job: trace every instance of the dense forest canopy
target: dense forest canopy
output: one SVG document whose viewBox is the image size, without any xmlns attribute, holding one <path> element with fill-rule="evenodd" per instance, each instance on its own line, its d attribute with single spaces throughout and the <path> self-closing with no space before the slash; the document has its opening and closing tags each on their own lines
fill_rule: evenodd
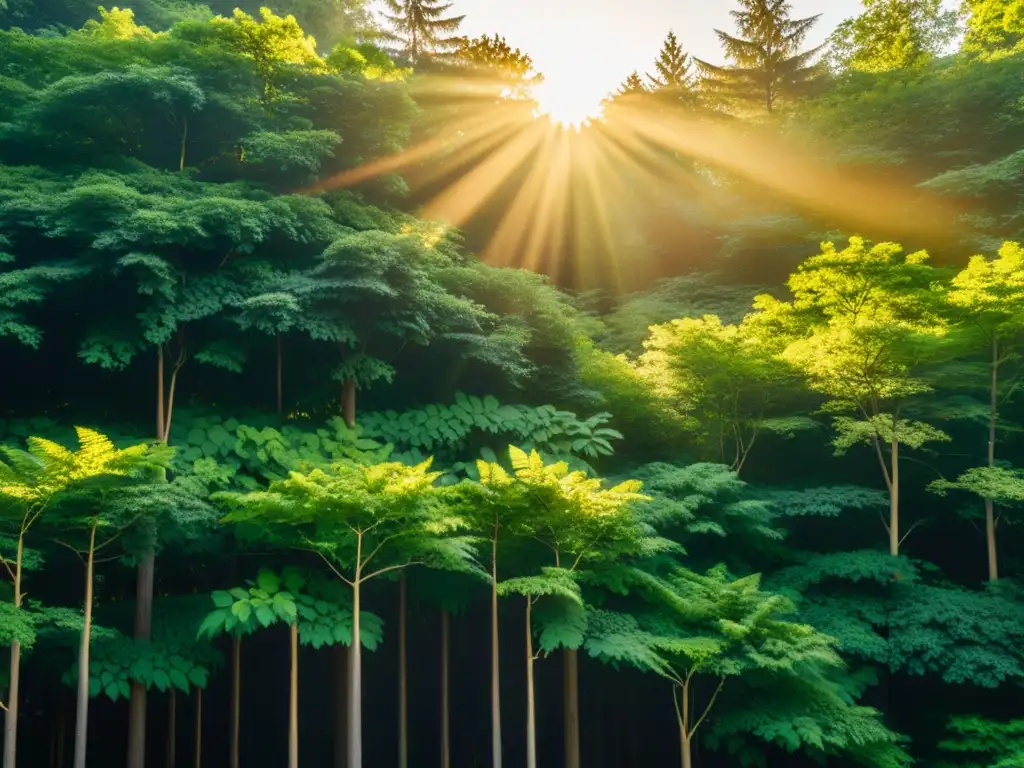
<svg viewBox="0 0 1024 768">
<path fill-rule="evenodd" d="M 589 115 L 562 114 L 533 59 L 499 31 L 470 40 L 457 9 L 442 0 L 282 0 L 270 4 L 149 0 L 110 9 L 85 0 L 0 0 L 0 702 L 4 715 L 2 768 L 33 766 L 428 766 L 939 767 L 1024 766 L 1024 605 L 1019 381 L 1024 334 L 1024 5 L 1018 0 L 867 0 L 817 48 L 806 43 L 821 18 L 796 16 L 784 0 L 736 0 L 717 60 L 695 59 L 680 28 Z"/>
</svg>

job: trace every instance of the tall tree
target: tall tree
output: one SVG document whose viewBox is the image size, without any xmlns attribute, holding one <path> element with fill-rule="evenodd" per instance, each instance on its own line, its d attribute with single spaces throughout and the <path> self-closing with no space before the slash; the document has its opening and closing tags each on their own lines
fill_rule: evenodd
<svg viewBox="0 0 1024 768">
<path fill-rule="evenodd" d="M 792 20 L 790 3 L 785 0 L 738 0 L 742 10 L 730 11 L 738 30 L 735 36 L 720 30 L 715 30 L 730 63 L 723 67 L 697 59 L 702 85 L 709 96 L 717 97 L 727 104 L 748 104 L 772 113 L 778 104 L 806 94 L 821 72 L 817 59 L 824 46 L 801 51 L 803 43 L 820 16 Z"/>
<path fill-rule="evenodd" d="M 85 428 L 76 428 L 81 448 L 74 452 L 51 440 L 35 437 L 29 439 L 27 450 L 3 449 L 3 455 L 7 462 L 0 462 L 0 512 L 5 513 L 2 520 L 16 542 L 16 552 L 13 562 L 0 558 L 0 562 L 13 581 L 13 603 L 16 610 L 22 610 L 24 595 L 22 581 L 26 536 L 44 513 L 51 509 L 56 499 L 71 488 L 98 478 L 124 476 L 142 459 L 148 448 L 144 445 L 121 451 L 116 449 L 105 436 Z M 3 768 L 15 768 L 18 715 L 21 642 L 15 638 L 10 648 L 10 672 L 5 717 Z M 79 687 L 80 726 L 76 732 L 76 755 L 81 752 L 81 759 L 76 758 L 76 766 L 84 766 L 85 746 L 83 691 L 81 683 Z M 91 615 L 91 602 L 87 601 L 85 607 L 86 621 L 81 640 L 81 653 L 87 664 L 89 641 L 89 619 Z M 90 577 L 95 541 L 95 524 L 93 534 L 89 565 Z M 91 601 L 91 577 L 86 590 Z M 84 674 L 87 681 L 87 666 Z"/>
<path fill-rule="evenodd" d="M 447 15 L 455 3 L 440 0 L 386 0 L 383 15 L 391 26 L 391 30 L 385 33 L 386 37 L 400 44 L 402 52 L 414 65 L 432 57 L 444 58 L 451 57 L 463 42 L 463 38 L 456 34 L 465 16 Z"/>
<path fill-rule="evenodd" d="M 293 471 L 289 477 L 272 483 L 267 491 L 220 496 L 231 509 L 224 521 L 280 528 L 282 538 L 301 548 L 313 547 L 352 593 L 352 636 L 348 685 L 348 767 L 362 767 L 362 692 L 360 619 L 362 586 L 374 578 L 418 564 L 457 568 L 469 557 L 468 543 L 446 535 L 462 524 L 440 501 L 439 491 L 434 484 L 440 473 L 429 472 L 429 461 L 414 467 L 390 463 L 369 466 L 341 463 L 304 474 Z"/>
<path fill-rule="evenodd" d="M 824 244 L 822 253 L 805 261 L 787 283 L 795 299 L 786 303 L 764 294 L 754 301 L 760 314 L 748 320 L 791 339 L 782 356 L 802 370 L 810 387 L 830 398 L 825 409 L 835 414 L 835 445 L 838 454 L 861 442 L 873 447 L 890 497 L 890 514 L 887 526 L 891 555 L 897 555 L 907 532 L 901 534 L 900 511 L 900 447 L 919 448 L 927 442 L 949 440 L 948 436 L 930 424 L 907 417 L 907 405 L 933 388 L 924 376 L 925 368 L 940 361 L 948 328 L 932 285 L 938 277 L 925 252 L 905 254 L 897 244 L 883 243 L 870 246 L 861 238 L 851 238 L 848 248 L 838 251 L 832 243 Z"/>
<path fill-rule="evenodd" d="M 674 32 L 669 30 L 655 63 L 655 74 L 647 74 L 649 86 L 655 90 L 665 89 L 680 90 L 688 89 L 691 84 L 691 65 L 690 56 L 685 53 Z"/>
<path fill-rule="evenodd" d="M 974 492 L 984 498 L 986 547 L 989 581 L 996 581 L 999 577 L 997 542 L 998 517 L 994 506 L 999 497 L 1017 500 L 1024 494 L 1024 489 L 1016 475 L 997 465 L 997 440 L 999 430 L 1005 427 L 999 412 L 1017 388 L 1017 365 L 1024 336 L 1024 250 L 1016 243 L 1005 243 L 994 260 L 976 255 L 951 282 L 947 300 L 962 314 L 961 328 L 975 348 L 983 350 L 987 358 L 983 379 L 988 385 L 988 409 L 986 429 L 986 465 L 969 470 L 952 485 Z"/>
<path fill-rule="evenodd" d="M 924 65 L 940 52 L 955 36 L 957 29 L 957 14 L 955 10 L 944 9 L 942 0 L 864 0 L 864 13 L 854 18 L 848 19 L 839 26 L 830 38 L 832 66 L 837 69 L 847 69 L 866 72 L 880 72 L 914 67 Z"/>
</svg>

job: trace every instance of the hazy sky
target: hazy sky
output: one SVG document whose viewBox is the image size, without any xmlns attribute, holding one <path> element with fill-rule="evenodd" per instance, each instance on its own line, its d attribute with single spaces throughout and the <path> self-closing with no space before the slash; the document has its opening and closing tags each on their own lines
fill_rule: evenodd
<svg viewBox="0 0 1024 768">
<path fill-rule="evenodd" d="M 634 68 L 643 72 L 652 68 L 652 62 L 667 31 L 673 29 L 686 51 L 711 61 L 719 61 L 721 56 L 713 28 L 734 31 L 728 13 L 735 6 L 732 0 L 454 0 L 453 11 L 467 15 L 461 32 L 470 36 L 499 32 L 512 45 L 530 54 L 536 66 L 556 88 L 584 88 L 595 102 L 618 85 Z M 862 7 L 860 0 L 790 0 L 798 18 L 821 13 L 822 17 L 808 42 L 822 42 L 840 21 L 859 12 Z"/>
</svg>

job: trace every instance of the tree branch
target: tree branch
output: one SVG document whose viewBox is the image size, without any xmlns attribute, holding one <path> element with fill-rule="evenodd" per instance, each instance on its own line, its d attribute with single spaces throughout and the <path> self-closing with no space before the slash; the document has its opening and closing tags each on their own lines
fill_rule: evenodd
<svg viewBox="0 0 1024 768">
<path fill-rule="evenodd" d="M 388 566 L 363 576 L 359 579 L 359 583 L 362 583 L 366 581 L 390 571 L 400 570 L 411 566 L 424 564 L 420 561 L 411 561 L 403 564 Z"/>
<path fill-rule="evenodd" d="M 689 732 L 688 738 L 691 738 L 696 732 L 713 707 L 717 698 L 724 686 L 725 680 L 725 676 L 721 677 L 718 685 L 703 713 Z"/>
</svg>

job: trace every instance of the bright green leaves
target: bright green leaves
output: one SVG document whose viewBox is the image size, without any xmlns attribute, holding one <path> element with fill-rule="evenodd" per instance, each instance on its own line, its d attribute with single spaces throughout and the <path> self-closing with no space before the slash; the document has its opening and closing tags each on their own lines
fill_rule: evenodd
<svg viewBox="0 0 1024 768">
<path fill-rule="evenodd" d="M 950 719 L 948 730 L 953 734 L 938 745 L 947 752 L 962 756 L 953 763 L 943 764 L 963 768 L 1019 768 L 1024 762 L 1024 720 L 997 721 L 978 716 L 957 716 Z"/>
<path fill-rule="evenodd" d="M 198 631 L 198 636 L 211 639 L 221 634 L 245 635 L 278 623 L 293 625 L 299 618 L 298 592 L 305 584 L 304 575 L 287 569 L 281 576 L 268 569 L 261 569 L 255 582 L 249 581 L 246 587 L 238 587 L 225 591 L 215 591 L 210 595 L 216 609 L 205 617 Z M 295 592 L 282 588 L 287 584 L 291 585 Z"/>
<path fill-rule="evenodd" d="M 814 425 L 809 419 L 792 416 L 793 396 L 799 382 L 796 371 L 790 363 L 778 357 L 772 344 L 745 324 L 725 326 L 715 314 L 698 319 L 687 318 L 652 327 L 637 366 L 639 375 L 646 381 L 679 413 L 695 417 L 702 427 L 701 439 L 722 463 L 730 462 L 737 471 L 742 468 L 756 440 L 764 432 L 783 434 Z M 731 446 L 726 456 L 725 445 Z"/>
<path fill-rule="evenodd" d="M 471 553 L 467 542 L 452 535 L 464 526 L 462 520 L 449 511 L 435 482 L 440 474 L 429 470 L 429 461 L 413 467 L 393 462 L 367 465 L 339 463 L 304 473 L 292 472 L 287 478 L 272 482 L 268 490 L 242 494 L 218 494 L 229 510 L 225 522 L 255 525 L 274 530 L 285 542 L 315 550 L 334 565 L 337 572 L 351 587 L 389 571 L 416 563 L 457 570 L 463 568 Z"/>
<path fill-rule="evenodd" d="M 842 23 L 831 37 L 834 64 L 837 68 L 876 73 L 925 66 L 934 57 L 943 53 L 946 46 L 958 35 L 958 19 L 956 11 L 944 9 L 941 0 L 916 0 L 912 2 L 892 2 L 888 0 L 865 0 L 865 12 Z"/>
</svg>

